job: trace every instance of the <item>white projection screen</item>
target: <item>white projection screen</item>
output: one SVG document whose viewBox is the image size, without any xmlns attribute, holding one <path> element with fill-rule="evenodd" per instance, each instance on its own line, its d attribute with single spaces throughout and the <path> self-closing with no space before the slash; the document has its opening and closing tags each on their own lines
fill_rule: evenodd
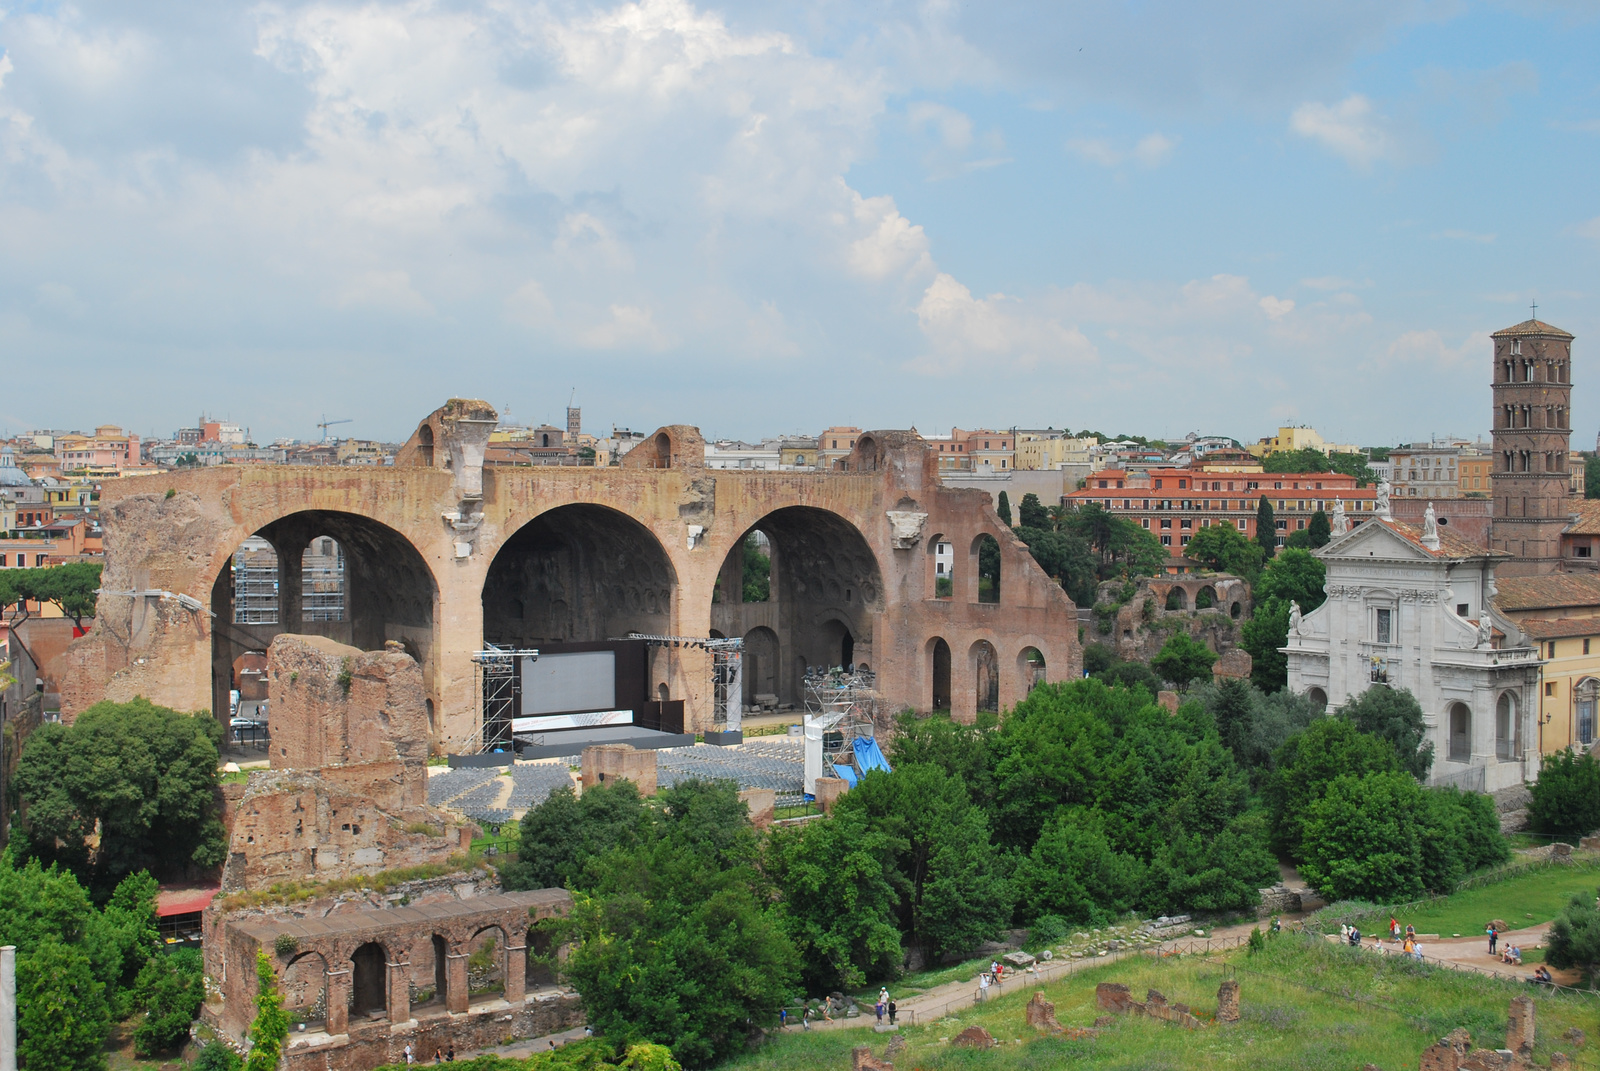
<svg viewBox="0 0 1600 1071">
<path fill-rule="evenodd" d="M 520 715 L 524 718 L 541 715 L 586 712 L 612 712 L 616 705 L 616 668 L 614 651 L 588 651 L 543 654 L 536 658 L 524 658 L 522 662 Z"/>
</svg>

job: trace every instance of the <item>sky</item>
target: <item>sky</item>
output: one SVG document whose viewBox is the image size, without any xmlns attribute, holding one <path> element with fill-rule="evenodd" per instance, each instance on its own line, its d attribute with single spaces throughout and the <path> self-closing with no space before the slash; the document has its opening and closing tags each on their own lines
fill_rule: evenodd
<svg viewBox="0 0 1600 1071">
<path fill-rule="evenodd" d="M 531 2 L 0 3 L 0 432 L 113 424 L 164 437 L 205 413 L 249 425 L 255 440 L 334 434 L 400 440 L 448 397 L 484 397 L 514 423 L 562 422 L 570 398 L 591 432 L 689 422 L 715 439 L 861 428 L 1050 427 L 1162 436 L 1221 433 L 1250 441 L 1288 423 L 1311 424 L 1332 441 L 1373 445 L 1488 432 L 1490 332 L 1537 315 L 1575 334 L 1574 447 L 1588 448 L 1600 422 L 1600 2 L 1399 0 L 1030 3 L 874 0 Z"/>
</svg>

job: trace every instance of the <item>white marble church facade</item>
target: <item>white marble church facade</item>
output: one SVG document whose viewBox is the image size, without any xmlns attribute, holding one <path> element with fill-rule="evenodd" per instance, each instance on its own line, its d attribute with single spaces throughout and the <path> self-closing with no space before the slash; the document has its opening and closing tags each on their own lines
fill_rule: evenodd
<svg viewBox="0 0 1600 1071">
<path fill-rule="evenodd" d="M 1513 624 L 1490 617 L 1495 559 L 1508 557 L 1439 531 L 1431 522 L 1421 531 L 1382 515 L 1342 534 L 1344 519 L 1337 516 L 1333 541 L 1315 552 L 1326 566 L 1326 602 L 1302 617 L 1294 608 L 1287 645 L 1288 687 L 1334 709 L 1372 686 L 1408 688 L 1421 704 L 1435 754 L 1429 782 L 1491 792 L 1538 777 L 1537 692 L 1541 662 L 1538 649 L 1528 644 Z"/>
</svg>

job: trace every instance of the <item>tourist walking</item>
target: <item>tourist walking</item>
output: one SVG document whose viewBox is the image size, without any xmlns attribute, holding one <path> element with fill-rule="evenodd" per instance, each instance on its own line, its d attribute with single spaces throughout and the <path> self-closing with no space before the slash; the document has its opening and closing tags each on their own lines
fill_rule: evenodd
<svg viewBox="0 0 1600 1071">
<path fill-rule="evenodd" d="M 1490 956 L 1495 954 L 1499 934 L 1494 925 L 1490 924 L 1487 928 L 1488 940 L 1488 949 Z"/>
<path fill-rule="evenodd" d="M 802 1023 L 803 1030 L 808 1031 L 811 1029 L 812 1010 L 808 1005 L 803 1014 Z"/>
<path fill-rule="evenodd" d="M 876 1002 L 875 1007 L 876 1018 L 879 1025 L 881 1025 L 883 1021 L 886 1009 L 884 1001 L 881 999 Z"/>
<path fill-rule="evenodd" d="M 896 1002 L 891 998 L 887 1004 L 888 1018 L 891 1028 L 895 1025 L 897 1008 Z"/>
</svg>

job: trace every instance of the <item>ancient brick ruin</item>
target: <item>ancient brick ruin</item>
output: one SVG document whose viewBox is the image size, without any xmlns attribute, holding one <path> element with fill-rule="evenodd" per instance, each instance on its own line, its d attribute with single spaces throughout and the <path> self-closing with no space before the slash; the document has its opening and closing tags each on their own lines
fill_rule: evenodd
<svg viewBox="0 0 1600 1071">
<path fill-rule="evenodd" d="M 485 447 L 498 415 L 487 403 L 456 398 L 422 421 L 392 467 L 222 466 L 115 480 L 102 497 L 106 591 L 179 593 L 189 600 L 123 595 L 101 599 L 98 627 L 66 651 L 62 711 L 68 721 L 93 701 L 141 696 L 180 710 L 209 709 L 224 718 L 237 662 L 281 633 L 315 633 L 370 653 L 397 642 L 418 663 L 431 752 L 470 752 L 481 746 L 481 708 L 473 656 L 489 642 L 526 646 L 607 641 L 630 633 L 745 639 L 744 691 L 801 703 L 805 669 L 850 663 L 871 668 L 886 708 L 947 709 L 969 721 L 981 706 L 1011 707 L 1039 680 L 1071 680 L 1081 674 L 1075 606 L 997 516 L 985 491 L 943 487 L 930 445 L 910 431 L 865 432 L 832 472 L 708 470 L 703 439 L 691 428 L 669 425 L 613 467 L 484 467 Z M 694 647 L 663 647 L 650 654 L 648 694 L 685 705 L 685 731 L 712 727 L 711 655 Z M 269 544 L 278 560 L 276 623 L 236 621 L 232 555 L 252 535 Z M 342 549 L 345 612 L 337 620 L 309 617 L 301 565 L 310 543 L 327 537 Z M 762 536 L 773 567 L 767 600 L 746 603 L 740 578 L 746 536 Z M 988 538 L 1000 548 L 999 590 L 979 589 L 979 549 Z M 948 591 L 936 580 L 936 547 L 954 547 L 954 579 Z M 284 681 L 267 682 L 275 723 Z"/>
</svg>

